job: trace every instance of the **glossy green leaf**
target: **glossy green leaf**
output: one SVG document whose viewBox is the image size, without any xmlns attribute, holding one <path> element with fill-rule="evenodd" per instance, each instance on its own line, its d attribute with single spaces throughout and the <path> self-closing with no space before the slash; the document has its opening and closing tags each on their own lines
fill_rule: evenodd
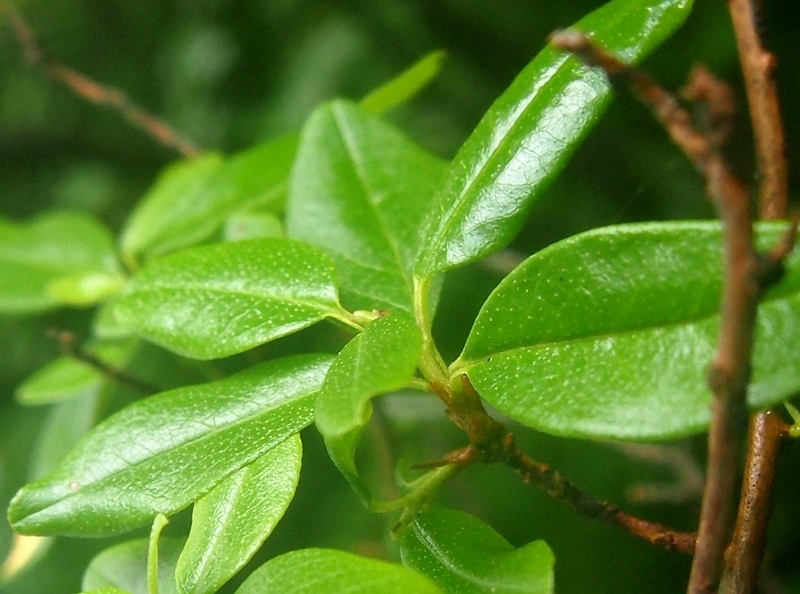
<svg viewBox="0 0 800 594">
<path fill-rule="evenodd" d="M 304 549 L 284 554 L 271 560 L 252 573 L 235 594 L 329 594 L 335 592 L 346 592 L 350 594 L 441 594 L 441 590 L 424 576 L 408 568 L 383 561 L 361 557 L 353 554 L 331 549 Z"/>
<path fill-rule="evenodd" d="M 249 465 L 232 474 L 194 504 L 191 532 L 178 562 L 175 575 L 180 594 L 211 594 L 232 577 L 254 554 L 270 534 L 283 515 L 294 496 L 300 473 L 302 458 L 302 445 L 299 435 L 295 435 Z"/>
<path fill-rule="evenodd" d="M 334 266 L 322 252 L 312 246 L 279 238 L 272 238 L 217 244 L 192 248 L 155 260 L 133 279 L 116 303 L 115 314 L 120 322 L 146 339 L 184 356 L 202 359 L 219 358 L 238 353 L 308 326 L 326 317 L 343 315 L 338 302 Z"/>
<path fill-rule="evenodd" d="M 401 546 L 401 557 L 404 564 L 417 570 L 431 578 L 446 592 L 454 594 L 486 594 L 495 592 L 529 594 L 550 594 L 554 593 L 553 554 L 543 541 L 536 541 L 516 549 L 489 526 L 478 519 L 462 512 L 446 509 L 435 509 L 424 512 L 409 525 L 402 535 Z"/>
<path fill-rule="evenodd" d="M 100 536 L 120 534 L 147 523 L 159 512 L 170 515 L 186 507 L 232 473 L 251 463 L 311 422 L 315 398 L 330 364 L 330 357 L 322 355 L 306 355 L 270 361 L 216 382 L 171 390 L 135 403 L 104 421 L 85 437 L 52 474 L 21 489 L 14 498 L 8 512 L 9 521 L 18 532 L 30 534 L 54 534 Z"/>
<path fill-rule="evenodd" d="M 74 304 L 75 291 L 51 290 L 54 284 L 70 279 L 75 283 L 87 278 L 117 278 L 118 271 L 113 240 L 108 230 L 88 215 L 64 212 L 45 215 L 24 224 L 19 224 L 0 219 L 0 311 L 15 314 L 36 312 L 67 304 Z M 84 292 L 81 305 L 92 302 Z"/>
<path fill-rule="evenodd" d="M 610 85 L 603 74 L 586 68 L 575 59 L 547 46 L 518 76 L 512 84 L 493 104 L 455 157 L 429 217 L 420 247 L 416 270 L 423 277 L 476 260 L 508 244 L 522 226 L 533 203 L 564 166 L 582 140 L 599 119 L 611 98 Z M 574 25 L 626 61 L 637 62 L 651 52 L 682 24 L 691 9 L 692 0 L 612 0 Z"/>
<path fill-rule="evenodd" d="M 108 548 L 96 555 L 85 570 L 82 586 L 83 590 L 108 589 L 112 592 L 120 590 L 132 594 L 150 594 L 147 583 L 148 539 L 138 539 L 121 543 Z M 165 537 L 160 540 L 158 565 L 159 565 L 158 594 L 179 594 L 174 579 L 175 566 L 183 543 L 182 539 Z"/>
<path fill-rule="evenodd" d="M 287 235 L 322 247 L 336 263 L 342 283 L 342 301 L 350 309 L 382 309 L 412 311 L 412 280 L 411 275 L 421 221 L 444 171 L 443 163 L 418 147 L 389 125 L 346 102 L 338 101 L 320 107 L 310 118 L 304 129 L 292 177 L 287 208 Z"/>
<path fill-rule="evenodd" d="M 115 587 L 103 587 L 105 588 L 93 589 L 89 591 L 85 590 L 80 594 L 134 594 L 130 592 L 130 591 Z"/>
<path fill-rule="evenodd" d="M 453 375 L 466 373 L 480 395 L 515 420 L 547 432 L 571 436 L 640 439 L 669 438 L 698 431 L 708 426 L 711 396 L 706 384 L 707 369 L 715 354 L 719 323 L 718 311 L 722 287 L 721 234 L 716 222 L 671 222 L 617 226 L 591 231 L 552 245 L 525 261 L 496 288 L 479 313 L 460 358 L 452 366 Z M 778 403 L 800 389 L 800 260 L 794 255 L 783 283 L 768 293 L 759 311 L 750 404 L 756 408 Z M 774 243 L 784 230 L 780 224 L 761 225 L 761 243 Z"/>
<path fill-rule="evenodd" d="M 434 51 L 425 56 L 400 74 L 371 92 L 360 101 L 360 105 L 364 110 L 377 114 L 382 114 L 400 105 L 405 104 L 429 84 L 431 80 L 437 76 L 441 69 L 445 56 L 444 51 Z"/>
<path fill-rule="evenodd" d="M 152 257 L 187 247 L 212 237 L 230 214 L 244 207 L 263 206 L 279 208 L 285 195 L 286 183 L 296 149 L 297 135 L 288 135 L 267 142 L 223 160 L 219 155 L 211 154 L 178 163 L 167 169 L 137 207 L 128 222 L 121 239 L 122 250 L 127 260 L 133 262 L 141 255 Z"/>
<path fill-rule="evenodd" d="M 395 314 L 380 318 L 367 325 L 363 332 L 348 343 L 339 354 L 333 363 L 318 397 L 315 412 L 316 425 L 325 440 L 329 455 L 362 498 L 368 502 L 370 498 L 366 488 L 358 477 L 355 462 L 355 452 L 361 432 L 371 417 L 372 409 L 370 399 L 378 395 L 397 390 L 407 385 L 414 372 L 421 353 L 422 339 L 416 324 L 411 318 L 401 314 Z"/>
</svg>

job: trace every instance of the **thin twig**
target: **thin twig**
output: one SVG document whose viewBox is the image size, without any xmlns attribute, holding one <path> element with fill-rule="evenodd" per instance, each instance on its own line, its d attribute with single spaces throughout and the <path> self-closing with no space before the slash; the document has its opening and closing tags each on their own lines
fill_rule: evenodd
<svg viewBox="0 0 800 594">
<path fill-rule="evenodd" d="M 720 587 L 720 593 L 745 594 L 755 592 L 766 543 L 766 533 L 770 514 L 775 465 L 782 438 L 786 435 L 788 428 L 775 410 L 752 415 L 748 437 L 748 450 L 738 516 L 733 538 L 725 556 L 725 567 Z"/>
<path fill-rule="evenodd" d="M 755 138 L 760 181 L 759 208 L 761 219 L 786 218 L 788 208 L 787 191 L 787 168 L 785 154 L 784 136 L 777 91 L 773 76 L 776 61 L 765 49 L 759 37 L 756 12 L 761 7 L 752 0 L 729 0 L 729 6 L 745 81 L 751 120 Z M 738 515 L 733 539 L 726 553 L 720 592 L 748 594 L 755 591 L 763 560 L 769 516 L 771 509 L 774 469 L 781 439 L 787 431 L 777 412 L 766 411 L 751 416 L 748 437 L 748 449 Z M 796 232 L 796 221 L 788 241 L 778 248 L 785 254 L 790 251 Z M 770 254 L 771 262 L 782 262 L 781 252 Z"/>
<path fill-rule="evenodd" d="M 720 334 L 717 353 L 709 373 L 709 384 L 714 395 L 708 441 L 708 467 L 696 547 L 688 589 L 691 594 L 716 592 L 722 571 L 723 553 L 733 530 L 739 454 L 747 411 L 746 398 L 750 375 L 756 313 L 759 297 L 774 278 L 765 272 L 763 261 L 755 252 L 751 208 L 747 187 L 732 174 L 718 151 L 719 140 L 712 129 L 708 135 L 695 129 L 690 116 L 673 95 L 655 83 L 644 73 L 625 64 L 595 45 L 583 33 L 563 32 L 553 35 L 552 42 L 558 47 L 574 52 L 589 65 L 603 68 L 613 83 L 628 85 L 651 109 L 675 142 L 692 161 L 707 181 L 707 192 L 717 206 L 723 223 L 725 262 Z M 715 92 L 713 88 L 725 89 L 723 84 L 710 79 L 704 82 L 712 86 L 701 93 L 707 101 L 726 96 L 727 92 Z M 710 106 L 723 115 L 728 108 L 719 108 L 720 104 Z"/>
<path fill-rule="evenodd" d="M 80 346 L 72 332 L 60 331 L 52 329 L 47 332 L 48 336 L 57 342 L 65 355 L 88 365 L 101 373 L 107 378 L 113 382 L 124 384 L 146 395 L 153 394 L 160 391 L 157 387 L 151 385 L 120 370 L 114 368 Z"/>
<path fill-rule="evenodd" d="M 120 90 L 105 86 L 78 72 L 46 56 L 37 42 L 30 27 L 10 2 L 0 2 L 0 13 L 7 14 L 24 56 L 30 64 L 43 70 L 48 77 L 63 84 L 76 94 L 92 103 L 107 107 L 117 112 L 135 126 L 157 140 L 161 144 L 178 152 L 185 157 L 196 156 L 203 151 L 164 122 L 147 112 L 132 101 Z"/>
<path fill-rule="evenodd" d="M 446 402 L 451 420 L 466 433 L 470 441 L 470 445 L 447 454 L 442 460 L 416 465 L 421 468 L 449 465 L 464 467 L 474 463 L 502 463 L 515 470 L 525 482 L 536 486 L 550 496 L 560 501 L 582 516 L 591 519 L 597 519 L 618 527 L 630 534 L 666 550 L 693 554 L 696 535 L 675 530 L 656 522 L 652 522 L 632 515 L 607 502 L 597 500 L 581 490 L 562 475 L 545 464 L 534 460 L 517 445 L 514 434 L 487 413 L 477 393 L 467 377 L 463 374 L 460 388 L 456 386 L 432 385 L 430 389 Z"/>
<path fill-rule="evenodd" d="M 777 91 L 774 80 L 776 61 L 773 55 L 765 49 L 759 36 L 756 11 L 760 9 L 760 0 L 728 0 L 729 8 L 737 41 L 741 66 L 744 77 L 755 142 L 760 183 L 759 197 L 761 217 L 767 219 L 782 218 L 786 216 L 787 172 L 784 135 Z"/>
</svg>

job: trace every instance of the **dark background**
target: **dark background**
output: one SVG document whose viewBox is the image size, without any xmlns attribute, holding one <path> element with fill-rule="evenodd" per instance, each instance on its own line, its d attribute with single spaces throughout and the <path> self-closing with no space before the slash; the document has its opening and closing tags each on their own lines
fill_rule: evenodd
<svg viewBox="0 0 800 594">
<path fill-rule="evenodd" d="M 280 133 L 299 129 L 308 113 L 320 102 L 338 95 L 357 99 L 431 50 L 444 49 L 449 55 L 441 75 L 416 100 L 388 116 L 421 144 L 443 157 L 451 157 L 490 104 L 543 45 L 548 33 L 573 22 L 602 2 L 582 0 L 560 3 L 538 0 L 277 0 L 268 2 L 205 0 L 30 1 L 17 3 L 47 53 L 79 71 L 119 90 L 205 148 L 233 152 Z M 19 221 L 51 208 L 90 210 L 116 230 L 160 169 L 177 157 L 110 111 L 84 101 L 25 63 L 7 22 L 0 20 L 0 215 Z M 643 108 L 627 97 L 619 98 L 540 203 L 513 248 L 523 254 L 587 228 L 629 221 L 713 217 L 693 170 Z M 542 537 L 555 549 L 558 593 L 682 592 L 688 560 L 658 551 L 606 527 L 581 519 L 522 484 L 501 467 L 472 469 L 447 489 L 443 498 L 486 519 L 517 546 Z M 384 536 L 391 519 L 366 514 L 328 461 L 313 433 L 306 435 L 306 463 L 298 497 L 261 557 L 298 546 L 333 546 L 368 553 L 393 549 Z M 45 411 L 20 408 L 13 400 L 14 386 L 58 353 L 43 335 L 48 326 L 85 326 L 89 314 L 58 312 L 35 318 L 0 318 L 0 501 L 6 501 L 27 478 L 30 454 Z M 626 499 L 626 489 L 639 480 L 675 481 L 670 471 L 608 444 L 590 444 L 523 434 L 531 450 L 599 497 L 607 497 L 629 509 L 691 530 L 697 505 L 635 505 Z M 742 94 L 738 62 L 724 1 L 698 0 L 686 26 L 644 65 L 667 86 L 679 88 L 693 64 L 703 62 Z M 800 9 L 796 2 L 767 0 L 763 22 L 768 41 L 779 60 L 778 82 L 787 128 L 792 186 L 796 186 L 799 85 L 796 63 Z M 798 447 L 789 447 L 781 461 L 769 580 L 782 588 L 764 592 L 800 592 L 797 539 Z M 109 542 L 60 539 L 39 567 L 0 590 L 14 594 L 77 592 L 86 561 Z M 438 326 L 445 349 L 458 350 L 481 301 L 499 278 L 472 266 L 449 276 Z M 754 182 L 749 125 L 743 109 L 730 157 L 743 177 Z M 436 451 L 459 441 L 440 420 L 407 428 Z M 0 523 L 0 559 L 9 548 L 10 530 Z M 693 456 L 702 451 L 702 439 L 678 445 Z"/>
</svg>

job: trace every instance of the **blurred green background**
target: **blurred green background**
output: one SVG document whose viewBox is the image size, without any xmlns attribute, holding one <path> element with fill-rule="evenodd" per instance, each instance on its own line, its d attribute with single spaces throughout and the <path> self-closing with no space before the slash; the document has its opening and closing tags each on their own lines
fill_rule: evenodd
<svg viewBox="0 0 800 594">
<path fill-rule="evenodd" d="M 416 100 L 388 116 L 418 142 L 443 157 L 451 157 L 489 105 L 542 46 L 551 30 L 567 26 L 602 2 L 578 0 L 558 4 L 541 0 L 278 0 L 258 2 L 210 0 L 62 1 L 31 0 L 16 3 L 47 53 L 88 76 L 119 89 L 203 147 L 233 152 L 275 135 L 298 129 L 317 103 L 336 96 L 359 98 L 433 49 L 445 49 L 448 58 L 441 74 Z M 51 208 L 90 210 L 116 230 L 161 168 L 178 157 L 108 110 L 88 103 L 26 64 L 7 21 L 0 21 L 0 215 L 19 221 Z M 534 212 L 512 249 L 524 254 L 584 229 L 627 221 L 709 217 L 714 214 L 692 169 L 644 109 L 627 97 L 620 97 Z M 446 489 L 441 498 L 486 519 L 515 545 L 543 537 L 555 550 L 558 593 L 681 592 L 689 563 L 685 558 L 656 550 L 604 526 L 580 518 L 521 483 L 504 468 L 473 468 Z M 306 436 L 306 463 L 298 497 L 259 559 L 299 546 L 335 546 L 374 555 L 392 551 L 384 535 L 392 519 L 368 515 L 329 462 L 318 439 L 310 431 Z M 44 333 L 49 326 L 86 331 L 89 312 L 58 312 L 37 318 L 0 318 L 0 499 L 4 504 L 30 476 L 33 447 L 48 411 L 21 408 L 13 399 L 15 385 L 59 353 Z M 673 470 L 610 445 L 566 441 L 523 432 L 522 438 L 537 457 L 551 463 L 589 491 L 639 513 L 691 530 L 696 512 L 696 498 L 681 505 L 632 503 L 625 493 L 639 481 L 676 481 Z M 667 86 L 679 88 L 693 64 L 703 62 L 742 94 L 738 61 L 723 1 L 699 0 L 686 26 L 645 64 Z M 782 457 L 768 579 L 777 588 L 763 592 L 800 592 L 798 448 L 792 445 Z M 792 187 L 796 186 L 800 124 L 795 107 L 800 101 L 800 78 L 793 62 L 800 38 L 800 5 L 767 0 L 763 22 L 771 47 L 779 58 L 778 83 L 786 119 Z M 457 354 L 479 305 L 500 277 L 479 264 L 449 275 L 437 328 L 447 355 Z M 87 559 L 110 542 L 58 539 L 40 566 L 0 589 L 15 594 L 77 592 Z M 431 458 L 461 443 L 438 409 L 402 425 L 403 433 L 415 436 L 416 450 L 402 453 L 415 460 Z M 743 177 L 754 181 L 749 124 L 743 110 L 730 155 Z M 701 456 L 701 438 L 678 445 L 688 458 Z M 0 558 L 6 556 L 11 536 L 6 522 L 0 523 Z"/>
</svg>

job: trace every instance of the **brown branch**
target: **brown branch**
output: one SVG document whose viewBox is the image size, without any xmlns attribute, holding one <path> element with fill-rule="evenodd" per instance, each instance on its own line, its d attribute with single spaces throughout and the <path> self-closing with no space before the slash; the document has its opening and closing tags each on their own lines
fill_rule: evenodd
<svg viewBox="0 0 800 594">
<path fill-rule="evenodd" d="M 558 47 L 574 52 L 589 65 L 604 68 L 612 82 L 627 84 L 651 109 L 675 142 L 692 161 L 706 179 L 708 194 L 716 204 L 723 224 L 725 261 L 720 335 L 717 352 L 709 373 L 709 385 L 713 392 L 712 417 L 708 440 L 708 467 L 696 547 L 688 589 L 689 593 L 715 593 L 722 574 L 723 553 L 733 530 L 739 452 L 743 441 L 741 436 L 747 414 L 746 399 L 750 375 L 756 313 L 759 298 L 768 284 L 776 279 L 769 271 L 780 266 L 788 248 L 780 247 L 773 253 L 781 258 L 767 257 L 767 265 L 755 252 L 750 199 L 745 185 L 731 173 L 718 151 L 720 126 L 701 134 L 694 128 L 689 114 L 670 93 L 652 81 L 646 74 L 621 62 L 595 45 L 584 35 L 574 31 L 554 34 L 551 42 Z M 690 90 L 695 96 L 710 102 L 711 111 L 723 115 L 728 112 L 725 86 L 705 75 L 704 83 Z M 763 194 L 765 208 L 775 208 L 777 189 L 773 183 Z M 771 170 L 770 178 L 785 178 L 785 172 L 779 167 Z"/>
<path fill-rule="evenodd" d="M 416 465 L 421 468 L 451 464 L 463 467 L 477 462 L 486 463 L 503 463 L 516 471 L 525 482 L 536 486 L 550 496 L 560 501 L 580 515 L 589 519 L 597 519 L 618 527 L 630 534 L 666 550 L 692 554 L 695 546 L 695 535 L 674 530 L 664 525 L 639 518 L 621 510 L 608 502 L 600 501 L 585 493 L 558 472 L 532 458 L 517 445 L 514 434 L 487 413 L 478 395 L 466 375 L 462 375 L 461 386 L 447 386 L 431 383 L 431 389 L 448 405 L 448 413 L 452 421 L 468 435 L 470 446 L 451 452 L 439 461 Z"/>
<path fill-rule="evenodd" d="M 128 374 L 123 371 L 113 368 L 93 354 L 79 346 L 73 333 L 52 329 L 47 332 L 47 336 L 57 342 L 65 355 L 88 365 L 98 371 L 111 381 L 126 385 L 146 395 L 153 394 L 162 390 Z"/>
<path fill-rule="evenodd" d="M 74 93 L 92 103 L 107 107 L 117 112 L 135 126 L 157 140 L 160 144 L 175 150 L 185 157 L 195 156 L 203 152 L 197 146 L 174 130 L 167 124 L 138 106 L 119 90 L 114 88 L 105 86 L 78 72 L 46 56 L 37 42 L 29 26 L 10 2 L 0 2 L 0 12 L 6 13 L 27 62 L 36 67 L 41 68 L 48 77 L 63 84 Z"/>
<path fill-rule="evenodd" d="M 758 34 L 756 6 L 752 0 L 729 0 L 729 8 L 736 36 L 741 65 L 744 76 L 751 120 L 754 133 L 760 181 L 759 208 L 761 219 L 785 218 L 788 208 L 785 144 L 777 91 L 773 78 L 775 59 L 764 48 Z M 776 412 L 758 412 L 751 417 L 748 435 L 748 447 L 738 515 L 733 539 L 725 555 L 725 564 L 720 588 L 721 592 L 748 594 L 754 592 L 762 565 L 772 498 L 775 465 L 781 439 L 787 430 Z M 783 246 L 779 246 L 768 258 L 773 262 L 781 262 L 795 241 L 797 219 Z"/>
<path fill-rule="evenodd" d="M 782 438 L 787 434 L 788 428 L 777 412 L 767 411 L 752 416 L 748 436 L 748 450 L 739 511 L 732 541 L 725 555 L 725 569 L 720 586 L 720 592 L 743 594 L 755 592 L 766 543 L 767 528 L 770 514 L 775 465 Z"/>
<path fill-rule="evenodd" d="M 761 3 L 754 0 L 728 0 L 729 8 L 737 41 L 741 66 L 744 77 L 755 142 L 760 183 L 760 211 L 763 219 L 785 218 L 787 206 L 787 168 L 785 154 L 785 143 L 777 91 L 774 81 L 775 57 L 763 47 L 758 31 L 756 10 Z"/>
</svg>

